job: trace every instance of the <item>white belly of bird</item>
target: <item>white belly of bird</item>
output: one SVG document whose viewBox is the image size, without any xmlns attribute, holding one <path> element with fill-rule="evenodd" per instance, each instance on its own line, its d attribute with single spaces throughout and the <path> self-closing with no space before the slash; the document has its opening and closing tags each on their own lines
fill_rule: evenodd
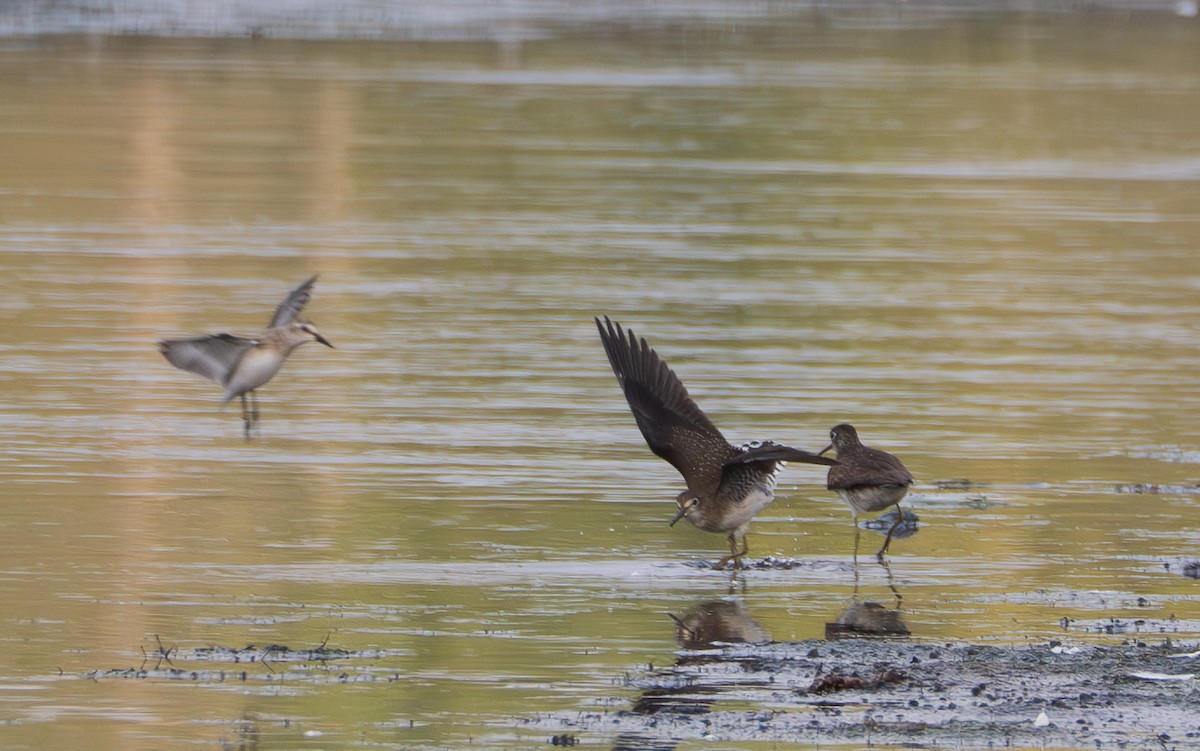
<svg viewBox="0 0 1200 751">
<path fill-rule="evenodd" d="M 742 499 L 725 519 L 727 527 L 731 529 L 739 528 L 749 523 L 756 514 L 772 502 L 774 498 L 775 479 L 772 475 L 762 483 L 758 484 Z"/>
<path fill-rule="evenodd" d="M 908 486 L 896 485 L 890 486 L 876 486 L 863 488 L 841 489 L 837 491 L 839 495 L 850 507 L 855 516 L 866 513 L 870 513 L 883 510 L 903 499 L 908 490 Z"/>
<path fill-rule="evenodd" d="M 226 387 L 226 401 L 242 393 L 258 388 L 270 380 L 279 371 L 284 359 L 276 352 L 257 349 L 251 349 L 239 361 Z"/>
</svg>

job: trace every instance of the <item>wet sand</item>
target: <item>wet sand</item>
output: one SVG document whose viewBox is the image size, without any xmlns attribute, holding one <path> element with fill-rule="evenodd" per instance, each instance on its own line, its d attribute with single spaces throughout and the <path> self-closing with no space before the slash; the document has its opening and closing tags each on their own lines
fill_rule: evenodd
<svg viewBox="0 0 1200 751">
<path fill-rule="evenodd" d="M 667 749 L 688 738 L 732 742 L 766 742 L 966 748 L 1030 747 L 1200 749 L 1200 682 L 1200 655 L 1195 644 L 1182 645 L 1160 637 L 1152 641 L 1131 640 L 1108 646 L 1050 643 L 1016 647 L 973 644 L 930 644 L 862 639 L 849 642 L 806 641 L 757 645 L 734 644 L 681 652 L 675 664 L 630 677 L 641 697 L 628 708 L 612 708 L 535 721 L 558 743 L 596 743 L 596 736 L 614 736 L 617 749 Z"/>
<path fill-rule="evenodd" d="M 673 619 L 681 648 L 670 666 L 647 665 L 614 682 L 618 688 L 592 710 L 530 713 L 505 722 L 527 739 L 542 736 L 551 746 L 601 746 L 630 751 L 668 751 L 687 741 L 960 748 L 1200 749 L 1200 643 L 1173 640 L 1174 621 L 1137 620 L 1140 634 L 1109 645 L 1059 641 L 1019 645 L 921 642 L 910 639 L 901 611 L 873 602 L 857 602 L 827 627 L 827 640 L 750 643 L 770 637 L 737 600 L 715 600 Z M 389 685 L 407 679 L 393 664 L 397 652 L 348 650 L 325 644 L 298 650 L 279 644 L 183 649 L 155 637 L 144 646 L 141 666 L 93 671 L 79 677 L 93 681 L 134 681 L 259 685 L 346 683 Z"/>
</svg>

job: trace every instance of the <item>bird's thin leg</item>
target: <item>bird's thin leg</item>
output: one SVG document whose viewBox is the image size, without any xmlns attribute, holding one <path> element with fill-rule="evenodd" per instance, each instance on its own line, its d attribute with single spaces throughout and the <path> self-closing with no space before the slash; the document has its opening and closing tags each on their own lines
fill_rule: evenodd
<svg viewBox="0 0 1200 751">
<path fill-rule="evenodd" d="M 258 423 L 260 417 L 260 413 L 257 398 L 256 390 L 251 390 L 249 394 L 251 402 L 251 419 L 254 424 Z"/>
<path fill-rule="evenodd" d="M 860 529 L 857 520 L 857 513 L 853 517 L 853 523 L 855 531 L 852 558 L 852 562 L 855 567 L 857 567 L 857 556 L 860 540 Z"/>
<path fill-rule="evenodd" d="M 742 539 L 741 550 L 737 551 L 737 545 L 736 532 L 730 534 L 731 551 L 733 551 L 733 560 L 734 570 L 736 571 L 745 567 L 742 558 L 748 554 L 748 540 L 744 533 Z"/>
<path fill-rule="evenodd" d="M 251 436 L 251 418 L 246 393 L 242 393 L 240 397 L 241 403 L 242 413 L 244 428 L 244 436 L 246 440 L 250 440 Z"/>
<path fill-rule="evenodd" d="M 882 563 L 885 554 L 890 544 L 893 534 L 903 521 L 903 509 L 897 504 L 897 519 L 888 531 L 883 545 L 878 552 L 876 556 L 877 560 Z"/>
<path fill-rule="evenodd" d="M 748 543 L 743 535 L 741 550 L 738 549 L 737 534 L 736 530 L 730 533 L 728 537 L 731 553 L 718 561 L 714 568 L 721 570 L 729 561 L 733 561 L 735 571 L 742 567 L 741 558 L 748 553 Z"/>
</svg>

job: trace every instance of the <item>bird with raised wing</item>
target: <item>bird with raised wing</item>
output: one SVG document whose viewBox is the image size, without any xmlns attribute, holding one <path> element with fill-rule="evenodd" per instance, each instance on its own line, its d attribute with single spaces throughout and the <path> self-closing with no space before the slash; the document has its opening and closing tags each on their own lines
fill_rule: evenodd
<svg viewBox="0 0 1200 751">
<path fill-rule="evenodd" d="M 294 349 L 304 343 L 315 341 L 332 348 L 332 344 L 320 334 L 312 323 L 297 318 L 308 301 L 317 276 L 313 276 L 291 291 L 276 310 L 266 330 L 259 337 L 251 338 L 224 333 L 187 339 L 163 340 L 159 342 L 160 351 L 172 365 L 213 380 L 225 389 L 223 404 L 240 396 L 245 437 L 250 438 L 252 429 L 260 417 L 255 391 L 273 378 Z"/>
<path fill-rule="evenodd" d="M 607 317 L 595 321 L 606 353 L 638 425 L 651 451 L 678 469 L 688 487 L 676 497 L 678 509 L 670 525 L 684 519 L 703 531 L 727 534 L 731 552 L 716 563 L 718 570 L 731 561 L 737 569 L 748 552 L 746 536 L 751 519 L 773 500 L 779 469 L 788 461 L 834 466 L 836 460 L 769 441 L 735 446 L 730 444 L 688 393 L 681 380 L 646 342 Z"/>
<path fill-rule="evenodd" d="M 866 446 L 861 441 L 855 428 L 843 422 L 830 430 L 831 443 L 820 454 L 836 449 L 838 464 L 830 468 L 827 478 L 827 488 L 836 492 L 849 506 L 852 512 L 856 528 L 855 551 L 857 551 L 858 529 L 857 517 L 861 514 L 881 511 L 893 505 L 897 505 L 897 520 L 891 525 L 883 545 L 875 556 L 882 562 L 893 535 L 905 518 L 898 504 L 905 496 L 914 479 L 899 459 L 886 451 Z"/>
</svg>

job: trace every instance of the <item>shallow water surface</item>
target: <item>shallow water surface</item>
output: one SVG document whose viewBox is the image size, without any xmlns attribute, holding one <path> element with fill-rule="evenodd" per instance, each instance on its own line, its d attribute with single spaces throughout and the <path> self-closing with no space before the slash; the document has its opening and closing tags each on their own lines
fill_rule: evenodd
<svg viewBox="0 0 1200 751">
<path fill-rule="evenodd" d="M 0 126 L 8 155 L 0 168 L 0 407 L 6 438 L 0 446 L 0 744 L 8 748 L 319 748 L 534 748 L 549 743 L 538 716 L 633 706 L 629 675 L 675 659 L 677 618 L 725 604 L 742 615 L 742 638 L 811 639 L 854 604 L 872 600 L 898 613 L 915 638 L 1015 644 L 1056 638 L 1102 641 L 1200 634 L 1200 583 L 1183 572 L 1200 554 L 1200 451 L 1195 424 L 1200 358 L 1200 132 L 1195 127 L 1200 61 L 1196 24 L 1172 16 L 992 16 L 853 29 L 797 17 L 776 23 L 586 30 L 518 43 L 41 38 L 0 43 Z M 726 541 L 669 520 L 681 479 L 646 449 L 601 349 L 591 316 L 609 314 L 648 338 L 732 441 L 770 438 L 818 450 L 835 423 L 853 421 L 866 441 L 899 454 L 919 480 L 906 502 L 921 518 L 917 534 L 894 542 L 888 567 L 872 560 L 881 536 L 865 529 L 857 561 L 850 515 L 813 466 L 792 466 L 748 537 L 754 559 L 775 558 L 738 576 L 709 569 Z M 221 408 L 219 388 L 162 361 L 155 339 L 220 331 L 255 334 L 288 290 L 312 273 L 321 275 L 306 313 L 338 348 L 302 347 L 260 395 L 263 418 L 256 440 L 244 442 L 236 404 Z"/>
</svg>

